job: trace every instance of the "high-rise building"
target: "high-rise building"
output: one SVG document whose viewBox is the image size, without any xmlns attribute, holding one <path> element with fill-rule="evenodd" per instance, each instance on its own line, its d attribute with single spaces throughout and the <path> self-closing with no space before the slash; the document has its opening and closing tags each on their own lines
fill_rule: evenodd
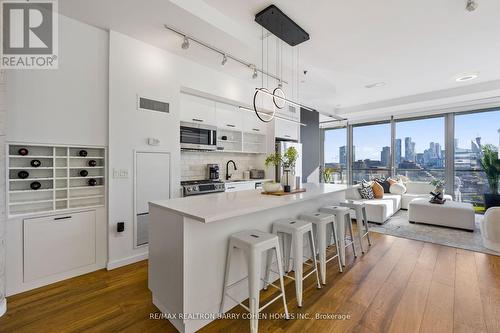
<svg viewBox="0 0 500 333">
<path fill-rule="evenodd" d="M 346 146 L 343 146 L 339 147 L 339 164 L 342 166 L 346 167 L 347 165 L 347 148 Z"/>
<path fill-rule="evenodd" d="M 386 146 L 382 148 L 381 155 L 381 162 L 382 166 L 384 166 L 388 167 L 391 165 L 390 156 L 390 147 Z"/>
<path fill-rule="evenodd" d="M 412 142 L 411 137 L 406 137 L 405 140 L 405 160 L 408 161 L 414 161 L 415 159 L 415 144 L 416 143 Z"/>
<path fill-rule="evenodd" d="M 401 153 L 402 143 L 401 139 L 396 139 L 395 142 L 395 159 L 396 167 L 401 161 L 402 156 Z"/>
</svg>

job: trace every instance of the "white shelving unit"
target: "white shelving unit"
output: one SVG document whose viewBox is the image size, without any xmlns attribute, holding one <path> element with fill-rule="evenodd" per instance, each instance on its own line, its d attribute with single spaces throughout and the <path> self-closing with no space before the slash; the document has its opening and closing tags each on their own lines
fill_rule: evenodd
<svg viewBox="0 0 500 333">
<path fill-rule="evenodd" d="M 11 144 L 8 148 L 7 182 L 8 212 L 9 216 L 42 212 L 48 212 L 74 208 L 95 207 L 103 206 L 105 202 L 105 149 L 92 147 L 54 146 L 29 145 Z M 30 175 L 24 179 L 19 177 L 19 171 L 27 171 Z M 36 191 L 29 186 L 36 181 L 42 185 Z M 32 167 L 31 161 L 36 159 L 42 163 L 39 167 Z M 17 152 L 22 148 L 28 149 L 28 155 L 21 155 Z M 80 150 L 84 150 L 88 153 L 86 157 L 79 156 Z M 86 170 L 89 174 L 84 177 L 79 174 L 81 170 Z M 96 183 L 93 187 L 89 183 L 89 179 L 94 179 Z M 90 166 L 90 161 L 95 161 L 95 166 Z"/>
</svg>

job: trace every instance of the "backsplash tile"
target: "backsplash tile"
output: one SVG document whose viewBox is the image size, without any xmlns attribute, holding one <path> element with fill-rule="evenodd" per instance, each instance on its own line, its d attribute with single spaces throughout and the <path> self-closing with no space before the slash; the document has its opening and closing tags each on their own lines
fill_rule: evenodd
<svg viewBox="0 0 500 333">
<path fill-rule="evenodd" d="M 218 152 L 199 152 L 183 151 L 181 154 L 181 181 L 205 179 L 208 178 L 207 171 L 207 164 L 219 164 L 220 170 L 220 178 L 223 179 L 226 173 L 226 164 L 228 160 L 233 160 L 236 164 L 237 170 L 233 172 L 232 165 L 230 167 L 233 179 L 239 179 L 243 178 L 243 171 L 250 169 L 248 168 L 261 169 L 265 169 L 264 164 L 266 154 L 253 154 Z"/>
</svg>

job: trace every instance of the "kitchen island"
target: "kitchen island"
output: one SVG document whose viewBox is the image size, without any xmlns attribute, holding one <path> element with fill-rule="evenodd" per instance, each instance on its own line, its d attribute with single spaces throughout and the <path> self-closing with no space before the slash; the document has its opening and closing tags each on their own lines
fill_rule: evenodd
<svg viewBox="0 0 500 333">
<path fill-rule="evenodd" d="M 167 200 L 150 202 L 149 253 L 149 287 L 153 295 L 153 302 L 180 332 L 194 332 L 217 318 L 221 301 L 226 255 L 230 235 L 243 230 L 256 229 L 270 232 L 273 221 L 282 218 L 294 218 L 302 213 L 309 212 L 345 199 L 347 191 L 353 190 L 352 186 L 328 184 L 303 184 L 307 192 L 283 196 L 272 196 L 260 194 L 261 190 L 253 190 L 237 192 L 227 192 Z M 230 281 L 237 281 L 247 275 L 246 261 L 239 252 L 234 252 L 232 259 Z M 243 283 L 231 290 L 232 297 L 241 300 L 248 298 L 247 284 Z M 237 304 L 227 301 L 224 311 L 228 311 Z"/>
</svg>

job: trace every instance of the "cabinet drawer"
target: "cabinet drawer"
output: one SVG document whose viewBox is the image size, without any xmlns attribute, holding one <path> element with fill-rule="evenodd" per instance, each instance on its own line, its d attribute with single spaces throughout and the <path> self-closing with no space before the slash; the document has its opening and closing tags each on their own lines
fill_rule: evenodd
<svg viewBox="0 0 500 333">
<path fill-rule="evenodd" d="M 23 222 L 24 234 L 24 281 L 27 282 L 55 274 L 64 272 L 95 263 L 95 228 L 96 218 L 95 211 L 89 211 L 85 212 L 71 213 L 61 215 L 57 215 L 46 217 L 25 219 Z"/>
<path fill-rule="evenodd" d="M 251 190 L 255 189 L 255 183 L 253 182 L 246 182 L 242 183 L 227 183 L 226 186 L 226 192 L 235 192 L 240 191 Z"/>
</svg>

